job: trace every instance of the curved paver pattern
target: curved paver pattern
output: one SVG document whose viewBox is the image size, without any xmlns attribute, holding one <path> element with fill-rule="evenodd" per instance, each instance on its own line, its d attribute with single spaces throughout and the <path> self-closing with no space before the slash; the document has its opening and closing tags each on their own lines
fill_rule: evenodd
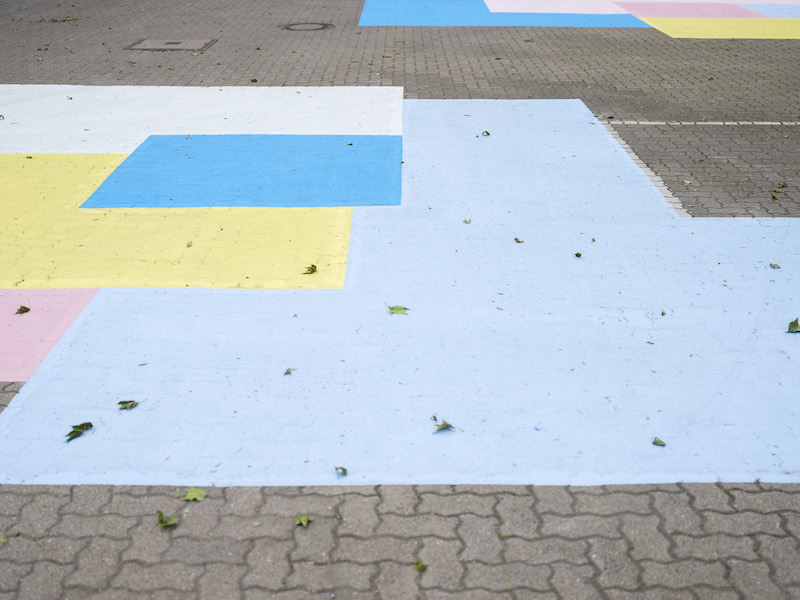
<svg viewBox="0 0 800 600">
<path fill-rule="evenodd" d="M 0 597 L 9 599 L 86 598 L 252 599 L 261 598 L 509 598 L 787 598 L 800 596 L 800 484 L 673 484 L 588 487 L 490 486 L 372 486 L 207 488 L 203 502 L 182 502 L 185 488 L 157 486 L 42 486 L 8 485 L 0 487 Z M 177 527 L 162 530 L 157 524 L 157 510 L 178 518 Z M 7 383 L 0 388 L 0 407 L 13 397 L 21 384 Z M 315 518 L 306 529 L 295 525 L 294 518 L 305 513 Z"/>
</svg>

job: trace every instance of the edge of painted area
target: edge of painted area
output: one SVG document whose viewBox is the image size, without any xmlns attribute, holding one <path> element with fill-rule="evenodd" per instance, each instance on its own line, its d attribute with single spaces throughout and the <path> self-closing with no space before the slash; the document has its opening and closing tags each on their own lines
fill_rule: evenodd
<svg viewBox="0 0 800 600">
<path fill-rule="evenodd" d="M 0 289 L 0 331 L 3 335 L 0 344 L 0 381 L 27 381 L 54 347 L 82 311 L 97 294 L 98 288 L 93 289 L 25 290 Z M 23 314 L 15 314 L 20 306 L 25 306 L 31 310 Z"/>
<path fill-rule="evenodd" d="M 514 13 L 492 13 L 482 0 L 451 0 L 433 3 L 423 0 L 406 0 L 399 2 L 392 0 L 366 0 L 359 22 L 359 26 L 412 26 L 435 27 L 466 26 L 570 27 L 595 27 L 646 28 L 650 26 L 634 16 L 627 14 Z"/>
<path fill-rule="evenodd" d="M 667 35 L 674 38 L 711 39 L 800 39 L 800 19 L 782 19 L 767 18 L 745 19 L 705 19 L 683 18 L 642 18 L 643 21 Z"/>
<path fill-rule="evenodd" d="M 0 153 L 112 153 L 129 154 L 151 134 L 173 135 L 214 134 L 402 135 L 403 87 L 216 87 L 29 85 L 0 85 L 0 103 L 4 108 L 3 135 L 0 139 Z"/>
</svg>

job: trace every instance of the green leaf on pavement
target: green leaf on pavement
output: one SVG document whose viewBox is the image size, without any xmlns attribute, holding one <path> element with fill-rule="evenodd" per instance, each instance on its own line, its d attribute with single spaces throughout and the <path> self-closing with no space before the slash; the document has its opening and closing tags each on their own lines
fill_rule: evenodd
<svg viewBox="0 0 800 600">
<path fill-rule="evenodd" d="M 790 323 L 788 329 L 787 333 L 799 333 L 800 331 L 800 319 L 796 319 Z"/>
<path fill-rule="evenodd" d="M 302 515 L 294 519 L 294 525 L 300 525 L 305 528 L 308 527 L 309 523 L 315 519 L 311 516 L 307 515 Z"/>
<path fill-rule="evenodd" d="M 71 441 L 76 438 L 82 435 L 86 431 L 93 428 L 93 424 L 90 422 L 85 422 L 78 425 L 72 426 L 72 431 L 67 434 L 67 442 Z"/>
<path fill-rule="evenodd" d="M 196 501 L 200 502 L 206 498 L 206 493 L 201 489 L 194 487 L 187 489 L 186 494 L 182 499 L 184 501 Z"/>
<path fill-rule="evenodd" d="M 415 570 L 419 572 L 423 572 L 427 569 L 428 565 L 427 565 L 420 560 L 418 559 L 414 561 Z"/>
<path fill-rule="evenodd" d="M 652 444 L 656 446 L 662 447 L 666 446 L 666 443 L 661 440 L 657 437 L 652 438 Z"/>
<path fill-rule="evenodd" d="M 390 314 L 395 314 L 408 315 L 407 311 L 411 309 L 410 308 L 398 305 L 394 305 L 396 306 L 389 306 L 389 310 Z"/>
<path fill-rule="evenodd" d="M 161 509 L 157 510 L 158 516 L 158 520 L 157 522 L 159 527 L 164 528 L 168 528 L 176 526 L 178 521 L 176 517 L 165 517 Z"/>
<path fill-rule="evenodd" d="M 134 408 L 134 407 L 138 405 L 137 401 L 128 400 L 126 401 L 122 401 L 118 402 L 118 406 L 119 405 L 121 410 L 130 410 Z"/>
</svg>

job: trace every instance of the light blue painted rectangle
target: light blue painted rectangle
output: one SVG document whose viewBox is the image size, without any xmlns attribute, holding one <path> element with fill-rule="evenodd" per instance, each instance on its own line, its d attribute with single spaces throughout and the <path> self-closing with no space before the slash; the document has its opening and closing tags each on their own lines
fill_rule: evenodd
<svg viewBox="0 0 800 600">
<path fill-rule="evenodd" d="M 312 207 L 387 205 L 400 205 L 402 136 L 327 135 L 151 135 L 112 173 L 81 207 L 87 208 L 143 207 L 154 208 L 189 207 Z"/>
<path fill-rule="evenodd" d="M 800 18 L 800 5 L 776 4 L 738 4 L 738 6 L 754 11 L 766 16 L 774 18 Z"/>
<path fill-rule="evenodd" d="M 404 0 L 400 2 L 393 0 L 366 0 L 359 24 L 361 26 L 427 26 L 434 27 L 457 26 L 507 26 L 530 27 L 593 27 L 650 28 L 648 24 L 629 14 L 573 14 L 529 13 L 492 13 L 482 0 Z"/>
</svg>

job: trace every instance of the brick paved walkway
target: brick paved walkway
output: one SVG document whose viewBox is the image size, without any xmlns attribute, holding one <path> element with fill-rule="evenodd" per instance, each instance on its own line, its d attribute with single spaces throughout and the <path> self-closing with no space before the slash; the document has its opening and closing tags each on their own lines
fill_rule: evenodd
<svg viewBox="0 0 800 600">
<path fill-rule="evenodd" d="M 161 598 L 594 598 L 800 598 L 800 486 L 750 483 L 580 488 L 512 487 L 208 488 L 209 497 L 201 503 L 181 503 L 184 488 L 0 486 L 0 598 Z M 74 4 L 0 2 L 0 82 L 163 85 L 402 85 L 408 98 L 580 98 L 621 137 L 692 216 L 800 216 L 800 91 L 800 42 L 776 40 L 673 40 L 654 30 L 598 30 L 506 28 L 358 28 L 359 0 L 274 2 L 139 2 L 132 4 L 80 0 Z M 142 38 L 200 38 L 220 40 L 206 52 L 148 52 L 123 49 Z M 335 27 L 319 31 L 286 31 L 283 24 L 326 22 Z M 174 530 L 160 530 L 155 522 L 157 509 L 180 519 Z M 22 384 L 0 384 L 0 411 Z M 301 513 L 316 517 L 306 530 L 292 523 Z M 429 565 L 419 572 L 414 561 Z"/>
</svg>

